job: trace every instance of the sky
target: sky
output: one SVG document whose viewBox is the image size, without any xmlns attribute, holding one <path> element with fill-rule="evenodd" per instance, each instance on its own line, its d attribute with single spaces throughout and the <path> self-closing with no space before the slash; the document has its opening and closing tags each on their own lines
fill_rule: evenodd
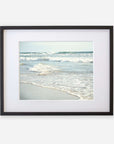
<svg viewBox="0 0 114 144">
<path fill-rule="evenodd" d="M 93 43 L 91 42 L 36 42 L 38 41 L 34 42 L 26 41 L 23 41 L 19 42 L 20 53 L 21 52 L 47 52 L 51 53 L 52 51 L 52 53 L 59 52 L 72 52 L 76 51 L 74 52 L 79 51 L 77 52 L 84 51 L 93 51 Z"/>
</svg>

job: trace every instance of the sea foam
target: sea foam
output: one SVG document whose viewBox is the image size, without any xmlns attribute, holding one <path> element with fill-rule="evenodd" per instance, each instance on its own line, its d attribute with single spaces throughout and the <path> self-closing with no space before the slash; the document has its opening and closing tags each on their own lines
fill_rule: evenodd
<svg viewBox="0 0 114 144">
<path fill-rule="evenodd" d="M 51 66 L 44 64 L 39 63 L 39 64 L 34 65 L 33 67 L 28 70 L 35 72 L 38 72 L 38 74 L 43 75 L 45 75 L 53 72 L 58 70 L 58 69 L 52 66 Z"/>
<path fill-rule="evenodd" d="M 20 60 L 24 60 L 28 61 L 32 60 L 33 61 L 49 61 L 62 62 L 70 62 L 83 63 L 92 63 L 93 61 L 93 59 L 91 58 L 87 58 L 83 57 L 85 58 L 81 57 L 20 57 Z"/>
</svg>

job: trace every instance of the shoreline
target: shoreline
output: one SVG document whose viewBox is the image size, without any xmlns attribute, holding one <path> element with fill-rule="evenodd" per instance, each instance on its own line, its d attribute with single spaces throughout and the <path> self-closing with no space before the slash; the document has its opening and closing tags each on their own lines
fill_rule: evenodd
<svg viewBox="0 0 114 144">
<path fill-rule="evenodd" d="M 74 96 L 69 94 L 65 92 L 54 89 L 48 88 L 37 86 L 30 84 L 28 84 L 20 83 L 20 100 L 77 100 L 81 99 L 77 96 Z"/>
</svg>

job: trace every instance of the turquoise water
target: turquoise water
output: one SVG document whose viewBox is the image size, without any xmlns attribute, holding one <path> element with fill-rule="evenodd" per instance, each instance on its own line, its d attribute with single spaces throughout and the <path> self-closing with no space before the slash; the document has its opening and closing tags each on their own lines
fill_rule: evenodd
<svg viewBox="0 0 114 144">
<path fill-rule="evenodd" d="M 81 99 L 93 99 L 93 52 L 66 52 L 50 53 L 42 52 L 44 53 L 34 52 L 20 52 L 20 82 L 23 83 L 30 83 L 34 85 L 43 87 L 52 88 L 68 93 L 74 96 L 78 96 Z"/>
</svg>

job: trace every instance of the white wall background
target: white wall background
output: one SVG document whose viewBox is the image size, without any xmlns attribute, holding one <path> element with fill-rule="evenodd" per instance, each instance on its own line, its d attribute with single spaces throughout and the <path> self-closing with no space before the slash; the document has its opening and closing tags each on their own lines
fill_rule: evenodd
<svg viewBox="0 0 114 144">
<path fill-rule="evenodd" d="M 0 144 L 77 144 L 94 144 L 98 143 L 107 144 L 107 143 L 114 144 L 114 117 L 96 116 L 98 117 L 92 116 L 85 116 L 59 117 L 53 116 L 55 117 L 0 117 Z M 0 0 L 0 25 L 114 25 L 114 8 L 113 4 L 114 4 L 113 0 Z"/>
</svg>

